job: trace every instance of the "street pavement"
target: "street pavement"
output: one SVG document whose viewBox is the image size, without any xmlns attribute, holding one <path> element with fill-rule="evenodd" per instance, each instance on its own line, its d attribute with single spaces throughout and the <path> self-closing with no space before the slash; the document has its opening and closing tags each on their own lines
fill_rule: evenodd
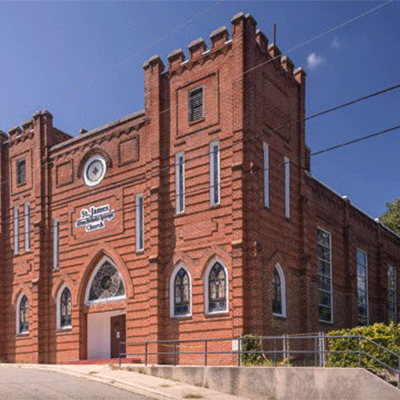
<svg viewBox="0 0 400 400">
<path fill-rule="evenodd" d="M 87 365 L 29 364 L 0 364 L 0 400 L 46 400 L 50 399 L 61 400 L 77 399 L 98 400 L 126 400 L 178 400 L 194 398 L 206 400 L 244 400 L 243 398 L 212 390 L 179 382 L 156 377 L 137 372 L 132 372 L 132 368 L 136 369 L 141 366 L 137 364 L 130 365 L 124 364 L 122 369 L 112 366 L 103 364 Z"/>
<path fill-rule="evenodd" d="M 70 375 L 61 374 L 47 370 L 39 370 L 31 368 L 16 368 L 10 365 L 0 365 L 0 399 L 5 400 L 45 400 L 49 399 L 64 400 L 70 399 L 99 400 L 149 400 L 149 398 L 120 389 L 89 380 Z"/>
</svg>

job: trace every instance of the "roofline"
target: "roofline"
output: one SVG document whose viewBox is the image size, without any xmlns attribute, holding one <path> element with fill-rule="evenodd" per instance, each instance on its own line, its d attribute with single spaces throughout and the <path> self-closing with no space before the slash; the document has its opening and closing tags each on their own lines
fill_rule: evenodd
<svg viewBox="0 0 400 400">
<path fill-rule="evenodd" d="M 361 213 L 366 217 L 376 224 L 381 225 L 381 226 L 400 240 L 400 235 L 396 233 L 380 221 L 379 218 L 374 218 L 372 217 L 356 206 L 351 202 L 350 201 L 350 206 L 352 207 Z M 311 179 L 312 179 L 327 189 L 335 195 L 344 201 L 348 200 L 346 196 L 342 196 L 325 184 L 316 178 L 311 175 L 308 171 L 305 171 L 306 175 Z"/>
<path fill-rule="evenodd" d="M 106 130 L 122 124 L 140 117 L 145 115 L 145 110 L 141 110 L 134 113 L 96 128 L 78 136 L 73 137 L 63 142 L 51 147 L 50 151 L 52 152 L 63 148 L 67 146 L 75 144 L 79 142 L 97 134 Z"/>
</svg>

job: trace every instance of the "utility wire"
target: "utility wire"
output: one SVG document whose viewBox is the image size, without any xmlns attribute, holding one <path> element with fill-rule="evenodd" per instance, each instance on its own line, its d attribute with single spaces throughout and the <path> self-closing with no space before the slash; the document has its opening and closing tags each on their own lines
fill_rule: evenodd
<svg viewBox="0 0 400 400">
<path fill-rule="evenodd" d="M 286 53 L 290 52 L 321 37 L 362 17 L 396 0 L 390 0 L 363 13 L 341 24 L 330 29 L 287 51 Z M 344 107 L 375 96 L 395 89 L 400 87 L 400 85 L 397 85 L 390 88 L 385 89 L 367 96 L 360 98 L 333 108 L 323 111 L 317 114 L 311 116 L 304 119 L 293 122 L 295 124 L 320 116 Z M 208 152 L 207 154 L 201 155 L 185 160 L 185 162 L 194 160 L 209 156 Z M 176 166 L 172 164 L 166 166 L 159 169 L 160 172 L 164 170 L 169 169 Z M 274 58 L 264 63 L 261 63 L 252 68 L 254 69 L 274 60 Z M 230 145 L 220 149 L 220 152 L 229 148 L 233 148 L 233 145 Z M 289 125 L 285 125 L 276 129 L 270 130 L 273 132 L 277 132 L 278 130 Z M 368 135 L 372 137 L 387 132 L 383 131 L 376 134 Z M 332 148 L 333 149 L 338 148 L 338 146 L 343 147 L 347 143 L 339 145 Z M 320 152 L 325 152 L 329 149 L 326 149 L 316 153 L 320 155 Z M 214 4 L 214 6 L 220 3 L 225 0 L 221 0 Z M 260 136 L 262 134 L 253 135 L 253 138 Z M 386 131 L 394 130 L 398 128 L 392 128 Z M 174 31 L 179 30 L 182 26 L 175 29 Z M 190 20 L 185 23 L 186 25 L 192 21 Z M 245 74 L 251 70 L 248 70 L 242 73 Z M 9 180 L 1 182 L 4 183 L 10 182 Z M 366 140 L 361 138 L 356 141 Z M 202 12 L 209 10 L 211 6 Z M 159 113 L 165 112 L 165 109 Z M 161 41 L 162 39 L 157 40 Z M 278 56 L 281 57 L 282 55 Z M 203 13 L 198 14 L 199 15 Z"/>
<path fill-rule="evenodd" d="M 303 46 L 310 43 L 339 29 L 379 9 L 380 8 L 385 6 L 397 0 L 389 0 L 358 15 L 338 25 L 333 27 L 310 39 L 288 50 L 283 54 L 273 57 L 273 59 L 260 64 L 245 71 L 244 74 L 246 74 L 261 66 L 266 64 L 276 59 L 281 57 L 282 55 L 287 54 L 294 51 Z"/>
<path fill-rule="evenodd" d="M 136 58 L 142 53 L 148 50 L 167 38 L 168 38 L 189 25 L 198 18 L 204 15 L 222 3 L 227 0 L 219 0 L 214 3 L 202 11 L 196 14 L 191 17 L 186 21 L 177 27 L 173 29 L 166 34 L 156 40 L 150 44 L 143 46 L 137 51 L 133 54 L 127 57 L 114 65 L 109 69 L 101 73 L 87 82 L 81 86 L 75 89 L 75 92 L 80 91 L 88 87 L 102 78 L 109 73 L 120 68 L 124 64 L 132 59 Z M 66 94 L 56 99 L 55 104 L 59 103 L 66 98 L 70 96 L 70 94 Z"/>
<path fill-rule="evenodd" d="M 318 151 L 310 154 L 310 157 L 325 153 L 350 145 L 397 130 L 400 129 L 400 125 L 357 138 L 353 140 L 341 143 L 337 145 L 327 148 Z M 185 191 L 182 196 L 191 196 L 205 193 L 209 193 L 212 188 L 212 186 L 205 182 L 206 187 L 191 191 Z M 123 211 L 127 212 L 135 210 L 138 206 L 136 204 L 131 207 L 124 207 L 115 209 L 112 211 Z M 224 178 L 220 178 L 220 193 L 222 192 L 222 182 L 230 184 L 232 180 L 230 176 Z M 169 190 L 169 196 L 168 200 L 172 202 L 177 197 L 174 189 Z M 272 167 L 263 168 L 270 171 L 282 167 L 286 162 L 282 162 Z M 159 199 L 155 200 L 143 201 L 143 207 L 155 203 L 159 203 Z M 122 181 L 118 186 L 130 184 L 130 181 Z M 3 219 L 2 224 L 5 225 L 5 221 L 12 218 L 10 211 L 10 216 Z M 301 167 L 290 159 L 290 163 L 297 168 Z M 249 173 L 244 173 L 243 177 L 249 176 Z M 41 213 L 41 210 L 31 214 L 31 216 L 37 213 Z M 71 202 L 70 198 L 67 202 Z M 223 197 L 220 195 L 220 199 Z"/>
<path fill-rule="evenodd" d="M 283 129 L 299 123 L 307 121 L 340 109 L 374 97 L 388 92 L 396 89 L 400 88 L 400 84 L 398 84 L 379 91 L 353 100 L 323 111 L 317 113 L 303 119 L 297 120 L 274 129 L 269 129 L 268 132 L 272 133 L 276 133 Z M 160 172 L 176 167 L 174 160 L 175 154 L 172 154 L 170 157 L 173 162 L 166 166 L 158 168 Z M 185 159 L 185 164 L 188 162 L 197 160 L 209 156 L 209 152 L 205 154 L 203 154 Z M 249 136 L 243 139 L 245 141 L 252 140 L 260 137 L 265 134 L 265 132 L 261 132 Z M 220 148 L 220 152 L 232 148 L 235 144 Z M 200 147 L 209 147 L 209 142 Z M 5 183 L 9 183 L 9 179 L 2 182 Z M 113 135 L 114 134 L 110 134 L 105 136 L 106 137 Z M 84 144 L 83 147 L 87 146 L 87 144 Z M 200 148 L 198 146 L 197 150 Z"/>
<path fill-rule="evenodd" d="M 368 135 L 359 138 L 346 142 L 318 151 L 311 153 L 310 156 L 314 156 L 332 151 L 333 150 L 357 143 L 375 137 L 400 129 L 400 125 L 384 130 Z"/>
</svg>

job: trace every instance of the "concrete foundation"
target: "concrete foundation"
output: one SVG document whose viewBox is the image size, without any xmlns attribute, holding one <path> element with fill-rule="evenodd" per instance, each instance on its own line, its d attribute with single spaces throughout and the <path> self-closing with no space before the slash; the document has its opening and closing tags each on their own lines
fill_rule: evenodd
<svg viewBox="0 0 400 400">
<path fill-rule="evenodd" d="M 275 368 L 267 367 L 236 367 L 148 366 L 147 373 L 154 376 L 181 381 L 190 384 L 216 390 L 251 399 L 280 400 L 389 400 L 400 399 L 400 390 L 387 383 L 366 370 L 359 368 L 345 368 L 279 367 Z"/>
</svg>

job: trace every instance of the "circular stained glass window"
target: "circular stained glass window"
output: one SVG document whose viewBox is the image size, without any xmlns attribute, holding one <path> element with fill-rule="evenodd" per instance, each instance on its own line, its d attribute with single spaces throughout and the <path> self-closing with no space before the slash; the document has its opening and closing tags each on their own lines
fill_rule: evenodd
<svg viewBox="0 0 400 400">
<path fill-rule="evenodd" d="M 85 184 L 89 186 L 94 186 L 100 183 L 104 177 L 106 172 L 106 163 L 103 157 L 99 156 L 94 156 L 88 160 L 85 166 L 83 175 Z"/>
<path fill-rule="evenodd" d="M 90 291 L 88 301 L 94 301 L 110 299 L 116 297 L 120 297 L 125 295 L 124 287 L 123 282 L 116 267 L 109 263 L 110 262 L 105 262 L 99 269 L 93 279 Z"/>
</svg>

